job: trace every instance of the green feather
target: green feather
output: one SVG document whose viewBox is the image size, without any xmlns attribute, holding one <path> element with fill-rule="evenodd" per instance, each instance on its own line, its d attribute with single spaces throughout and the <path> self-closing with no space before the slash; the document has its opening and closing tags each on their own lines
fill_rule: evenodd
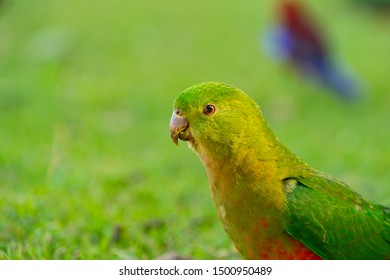
<svg viewBox="0 0 390 280">
<path fill-rule="evenodd" d="M 389 222 L 390 214 L 385 207 L 372 203 L 362 198 L 343 183 L 338 181 L 323 174 L 306 174 L 306 178 L 296 179 L 296 186 L 291 190 L 287 191 L 290 220 L 287 227 L 287 232 L 300 241 L 320 256 L 326 259 L 390 259 L 390 243 L 388 237 L 390 230 Z"/>
</svg>

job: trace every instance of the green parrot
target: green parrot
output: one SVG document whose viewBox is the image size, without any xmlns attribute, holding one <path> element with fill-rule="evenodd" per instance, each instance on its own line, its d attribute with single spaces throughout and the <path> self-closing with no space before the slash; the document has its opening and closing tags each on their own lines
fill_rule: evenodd
<svg viewBox="0 0 390 280">
<path fill-rule="evenodd" d="M 344 183 L 314 169 L 305 163 L 280 142 L 270 129 L 255 101 L 239 89 L 222 83 L 210 82 L 195 85 L 183 91 L 174 102 L 173 114 L 170 121 L 170 132 L 172 140 L 178 145 L 178 139 L 186 140 L 199 157 L 207 172 L 211 194 L 221 221 L 225 230 L 242 256 L 247 259 L 390 259 L 390 209 L 364 199 Z"/>
</svg>

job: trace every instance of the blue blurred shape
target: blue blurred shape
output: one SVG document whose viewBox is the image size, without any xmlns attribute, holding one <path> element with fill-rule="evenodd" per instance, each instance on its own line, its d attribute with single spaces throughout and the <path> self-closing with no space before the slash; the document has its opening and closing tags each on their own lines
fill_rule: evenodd
<svg viewBox="0 0 390 280">
<path fill-rule="evenodd" d="M 340 96 L 347 99 L 357 99 L 360 95 L 360 88 L 358 79 L 333 59 L 326 40 L 320 29 L 301 4 L 297 1 L 287 0 L 279 1 L 278 13 L 279 11 L 279 18 L 276 26 L 268 29 L 264 37 L 263 44 L 266 52 L 273 57 L 286 62 L 299 72 L 305 78 L 327 87 Z"/>
</svg>

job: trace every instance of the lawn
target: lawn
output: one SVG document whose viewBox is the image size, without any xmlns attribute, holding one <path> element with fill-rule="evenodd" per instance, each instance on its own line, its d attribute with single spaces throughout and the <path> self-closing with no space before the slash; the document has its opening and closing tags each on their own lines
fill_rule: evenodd
<svg viewBox="0 0 390 280">
<path fill-rule="evenodd" d="M 205 81 L 219 81 L 232 84 L 244 90 L 260 104 L 271 127 L 284 143 L 311 165 L 346 182 L 365 197 L 390 206 L 390 128 L 390 84 L 388 76 L 390 72 L 390 15 L 368 11 L 346 0 L 304 1 L 323 23 L 334 47 L 335 53 L 349 64 L 361 78 L 365 87 L 364 97 L 355 103 L 341 100 L 325 89 L 307 83 L 284 66 L 265 56 L 260 47 L 260 35 L 274 20 L 274 1 L 181 1 L 177 0 L 155 1 L 29 0 L 23 1 L 7 0 L 0 3 L 0 259 L 157 259 L 171 252 L 195 259 L 234 259 L 239 257 L 230 243 L 218 219 L 209 192 L 206 173 L 194 153 L 183 142 L 177 148 L 170 139 L 168 127 L 173 100 L 186 86 Z"/>
</svg>

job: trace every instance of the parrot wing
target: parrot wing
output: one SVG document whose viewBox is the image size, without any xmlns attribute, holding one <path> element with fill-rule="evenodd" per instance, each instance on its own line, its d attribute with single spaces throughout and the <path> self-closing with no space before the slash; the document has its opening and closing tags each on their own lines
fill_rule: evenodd
<svg viewBox="0 0 390 280">
<path fill-rule="evenodd" d="M 390 209 L 367 201 L 354 192 L 345 184 L 323 174 L 317 174 L 308 178 L 293 178 L 284 180 L 288 199 L 288 205 L 290 216 L 286 231 L 293 237 L 303 243 L 314 252 L 325 259 L 390 259 Z"/>
</svg>

